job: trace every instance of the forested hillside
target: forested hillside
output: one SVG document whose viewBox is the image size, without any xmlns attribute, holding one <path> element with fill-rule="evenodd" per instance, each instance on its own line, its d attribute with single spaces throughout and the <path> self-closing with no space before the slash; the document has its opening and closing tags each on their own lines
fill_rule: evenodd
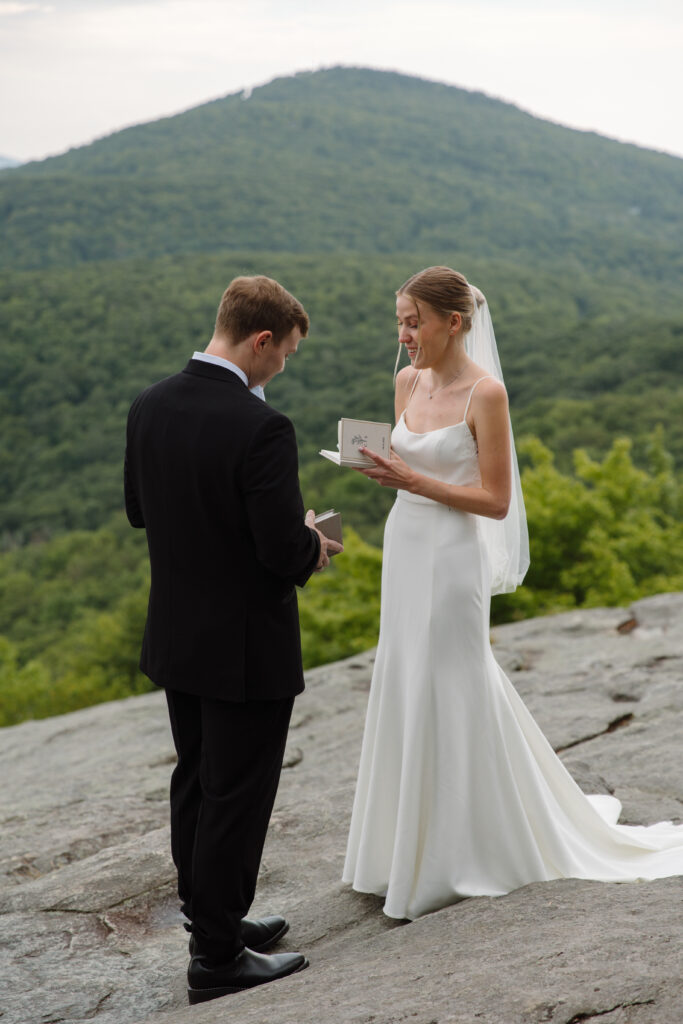
<svg viewBox="0 0 683 1024">
<path fill-rule="evenodd" d="M 268 400 L 293 417 L 300 445 L 301 475 L 306 504 L 341 508 L 351 537 L 348 553 L 304 594 L 302 618 L 307 665 L 369 646 L 375 637 L 381 524 L 394 495 L 320 459 L 316 450 L 333 444 L 339 415 L 391 419 L 395 339 L 394 291 L 411 272 L 435 262 L 455 266 L 487 293 L 492 310 L 525 477 L 532 539 L 532 567 L 526 588 L 494 605 L 496 619 L 593 603 L 623 603 L 642 594 L 683 587 L 682 495 L 683 441 L 683 311 L 680 300 L 683 240 L 683 161 L 549 124 L 479 94 L 389 73 L 335 69 L 278 80 L 250 94 L 230 96 L 173 118 L 132 128 L 50 160 L 0 172 L 0 557 L 0 693 L 8 722 L 144 688 L 135 664 L 147 584 L 144 538 L 128 529 L 122 515 L 121 474 L 126 410 L 139 389 L 183 366 L 193 349 L 207 345 L 221 291 L 236 273 L 270 273 L 300 298 L 311 315 L 311 333 L 287 368 L 268 388 Z"/>
<path fill-rule="evenodd" d="M 275 276 L 301 298 L 312 316 L 312 330 L 297 356 L 268 388 L 269 399 L 295 419 L 304 474 L 329 488 L 338 489 L 339 470 L 317 457 L 317 449 L 333 443 L 339 415 L 391 419 L 393 405 L 391 377 L 396 349 L 394 291 L 415 267 L 426 264 L 430 254 L 395 257 L 226 254 L 113 263 L 0 275 L 0 320 L 3 372 L 0 387 L 0 534 L 7 546 L 51 535 L 57 530 L 96 527 L 121 505 L 121 465 L 125 418 L 129 404 L 142 387 L 182 367 L 195 348 L 207 345 L 221 291 L 234 274 L 264 272 Z M 635 457 L 642 460 L 649 433 L 659 422 L 666 427 L 668 447 L 683 466 L 683 316 L 662 300 L 652 308 L 653 286 L 579 272 L 559 280 L 549 271 L 439 254 L 440 259 L 457 264 L 490 296 L 517 434 L 536 433 L 559 454 L 561 467 L 568 468 L 572 449 L 585 446 L 594 457 L 605 452 L 616 435 L 633 436 Z M 375 542 L 388 496 L 371 492 L 354 476 L 345 508 L 354 525 Z"/>
<path fill-rule="evenodd" d="M 652 280 L 675 280 L 681 269 L 680 232 L 683 165 L 680 160 L 547 123 L 481 94 L 391 73 L 339 68 L 275 80 L 246 96 L 237 93 L 174 117 L 124 130 L 81 149 L 6 173 L 0 178 L 0 206 L 5 266 L 39 267 L 97 259 L 151 258 L 162 254 L 214 250 L 284 252 L 426 252 L 446 249 L 488 258 L 508 253 L 531 264 L 571 260 L 593 270 L 621 265 Z"/>
</svg>

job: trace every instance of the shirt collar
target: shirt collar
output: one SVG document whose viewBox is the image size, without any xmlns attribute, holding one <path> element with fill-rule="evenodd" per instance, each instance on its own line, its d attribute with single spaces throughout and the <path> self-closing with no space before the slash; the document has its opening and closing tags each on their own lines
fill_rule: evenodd
<svg viewBox="0 0 683 1024">
<path fill-rule="evenodd" d="M 265 395 L 263 387 L 260 385 L 249 387 L 248 379 L 244 371 L 238 366 L 225 358 L 204 352 L 195 351 L 192 357 L 193 359 L 210 363 L 226 368 L 238 376 L 249 389 L 252 394 L 264 401 L 265 401 Z"/>
<path fill-rule="evenodd" d="M 192 357 L 193 359 L 224 367 L 237 375 L 248 388 L 249 386 L 248 379 L 244 371 L 238 366 L 225 358 L 204 352 L 195 351 Z"/>
</svg>

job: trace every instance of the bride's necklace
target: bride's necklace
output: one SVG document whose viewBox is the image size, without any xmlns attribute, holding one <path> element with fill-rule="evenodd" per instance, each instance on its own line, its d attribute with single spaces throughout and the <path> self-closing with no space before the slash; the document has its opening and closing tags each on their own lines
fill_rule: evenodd
<svg viewBox="0 0 683 1024">
<path fill-rule="evenodd" d="M 431 401 L 434 395 L 451 384 L 460 377 L 466 368 L 466 363 L 457 374 L 449 380 L 432 391 L 428 391 L 428 396 Z"/>
</svg>

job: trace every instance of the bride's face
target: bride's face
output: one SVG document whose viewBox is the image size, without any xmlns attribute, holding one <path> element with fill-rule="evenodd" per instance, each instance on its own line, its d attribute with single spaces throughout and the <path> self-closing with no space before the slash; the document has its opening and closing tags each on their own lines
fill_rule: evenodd
<svg viewBox="0 0 683 1024">
<path fill-rule="evenodd" d="M 415 301 L 408 296 L 401 295 L 397 296 L 396 308 L 399 343 L 405 344 L 413 366 L 421 369 L 428 367 L 438 362 L 453 339 L 452 328 L 449 321 L 424 302 L 420 302 L 419 316 Z"/>
</svg>

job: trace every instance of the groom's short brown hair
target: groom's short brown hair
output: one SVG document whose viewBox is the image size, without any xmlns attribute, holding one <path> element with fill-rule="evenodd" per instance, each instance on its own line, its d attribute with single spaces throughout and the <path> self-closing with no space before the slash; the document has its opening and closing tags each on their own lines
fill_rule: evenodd
<svg viewBox="0 0 683 1024">
<path fill-rule="evenodd" d="M 216 322 L 216 333 L 236 344 L 258 331 L 270 331 L 276 345 L 281 343 L 297 326 L 305 338 L 311 321 L 300 302 L 273 279 L 260 275 L 251 277 L 243 276 L 235 278 L 224 292 L 219 305 Z"/>
</svg>

